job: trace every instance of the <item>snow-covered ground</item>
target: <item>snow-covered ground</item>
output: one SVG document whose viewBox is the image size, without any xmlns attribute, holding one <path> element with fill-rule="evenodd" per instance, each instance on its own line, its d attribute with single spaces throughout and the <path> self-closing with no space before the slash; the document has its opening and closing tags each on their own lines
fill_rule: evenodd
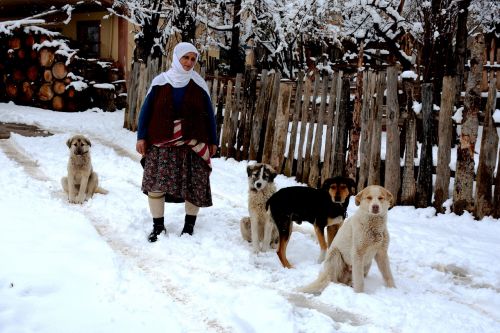
<svg viewBox="0 0 500 333">
<path fill-rule="evenodd" d="M 145 197 L 140 190 L 142 171 L 135 148 L 135 134 L 122 128 L 123 112 L 105 113 L 95 109 L 80 113 L 61 113 L 10 104 L 0 104 L 0 121 L 33 124 L 55 134 L 47 137 L 25 137 L 14 133 L 9 140 L 0 140 L 0 333 L 37 332 L 51 333 L 102 332 L 321 332 L 500 332 L 500 222 L 490 217 L 476 222 L 470 214 L 459 216 L 450 213 L 435 216 L 433 208 L 394 207 L 390 210 L 388 226 L 391 237 L 389 253 L 397 289 L 386 288 L 375 264 L 368 275 L 365 293 L 357 294 L 345 285 L 331 284 L 320 297 L 296 293 L 294 289 L 313 280 L 322 266 L 315 261 L 320 252 L 311 225 L 307 223 L 297 226 L 288 246 L 288 258 L 295 268 L 283 269 L 274 251 L 254 255 L 250 245 L 241 239 L 238 220 L 247 214 L 247 162 L 213 158 L 212 188 L 214 207 L 201 209 L 193 236 L 179 236 L 183 223 L 184 209 L 182 204 L 167 204 L 166 209 L 166 226 L 170 234 L 151 245 L 146 239 L 152 224 Z M 108 195 L 98 194 L 82 205 L 69 204 L 62 192 L 59 179 L 65 175 L 68 152 L 65 142 L 73 133 L 83 133 L 91 139 L 93 164 Z M 293 179 L 279 175 L 275 181 L 279 188 L 298 184 Z M 348 212 L 352 214 L 356 208 L 352 200 Z"/>
</svg>

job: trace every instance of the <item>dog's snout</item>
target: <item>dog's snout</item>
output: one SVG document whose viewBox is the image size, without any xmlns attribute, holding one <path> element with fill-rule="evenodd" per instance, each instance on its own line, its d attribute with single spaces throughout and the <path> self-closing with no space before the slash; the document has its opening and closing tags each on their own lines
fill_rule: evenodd
<svg viewBox="0 0 500 333">
<path fill-rule="evenodd" d="M 380 211 L 380 206 L 376 204 L 372 205 L 372 213 L 374 214 L 378 214 Z"/>
<path fill-rule="evenodd" d="M 262 183 L 258 181 L 259 182 L 255 182 L 255 185 L 256 189 L 260 189 L 262 187 Z"/>
</svg>

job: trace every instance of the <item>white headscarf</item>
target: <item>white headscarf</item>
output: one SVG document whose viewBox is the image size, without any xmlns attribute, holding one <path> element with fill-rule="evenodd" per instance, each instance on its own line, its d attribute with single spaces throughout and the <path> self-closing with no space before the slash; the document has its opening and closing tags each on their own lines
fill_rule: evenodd
<svg viewBox="0 0 500 333">
<path fill-rule="evenodd" d="M 187 53 L 192 52 L 196 54 L 196 63 L 199 57 L 199 52 L 193 44 L 185 42 L 181 42 L 175 46 L 173 51 L 172 64 L 170 69 L 160 74 L 153 79 L 149 92 L 154 85 L 164 85 L 168 83 L 177 89 L 186 86 L 191 79 L 199 86 L 206 91 L 209 96 L 210 95 L 208 87 L 204 79 L 194 70 L 194 66 L 188 71 L 184 70 L 179 60 Z"/>
</svg>

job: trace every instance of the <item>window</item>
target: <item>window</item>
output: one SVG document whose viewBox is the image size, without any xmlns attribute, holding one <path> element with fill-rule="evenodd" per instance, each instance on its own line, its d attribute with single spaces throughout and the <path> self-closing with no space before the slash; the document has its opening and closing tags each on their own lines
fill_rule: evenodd
<svg viewBox="0 0 500 333">
<path fill-rule="evenodd" d="M 93 58 L 98 58 L 100 55 L 100 21 L 81 21 L 77 23 L 77 36 L 78 42 L 80 46 L 80 54 L 82 57 Z"/>
</svg>

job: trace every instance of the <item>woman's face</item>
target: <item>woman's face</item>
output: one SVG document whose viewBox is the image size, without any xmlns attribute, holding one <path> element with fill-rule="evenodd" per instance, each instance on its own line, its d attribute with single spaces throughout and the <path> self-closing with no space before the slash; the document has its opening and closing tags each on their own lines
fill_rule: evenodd
<svg viewBox="0 0 500 333">
<path fill-rule="evenodd" d="M 196 53 L 192 52 L 189 52 L 185 54 L 179 59 L 179 61 L 185 71 L 187 71 L 191 70 L 194 66 L 196 62 L 197 57 Z"/>
</svg>

